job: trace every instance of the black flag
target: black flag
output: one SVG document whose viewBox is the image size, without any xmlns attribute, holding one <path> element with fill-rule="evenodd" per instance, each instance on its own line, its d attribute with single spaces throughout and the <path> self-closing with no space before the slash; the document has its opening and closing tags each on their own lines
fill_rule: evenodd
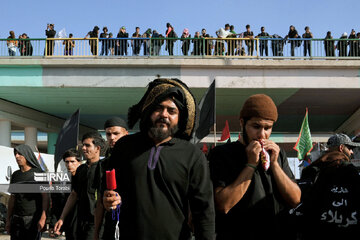
<svg viewBox="0 0 360 240">
<path fill-rule="evenodd" d="M 65 152 L 66 151 L 71 148 L 76 148 L 77 144 L 78 144 L 79 126 L 79 119 L 80 113 L 79 115 L 80 110 L 78 109 L 70 118 L 66 120 L 59 134 L 56 142 L 54 160 L 54 168 L 56 173 L 57 167 L 62 158 L 62 156 Z"/>
<path fill-rule="evenodd" d="M 210 128 L 214 125 L 215 121 L 215 80 L 214 80 L 202 98 L 199 104 L 200 111 L 199 126 L 195 132 L 194 143 L 197 143 L 206 136 L 210 133 Z"/>
</svg>

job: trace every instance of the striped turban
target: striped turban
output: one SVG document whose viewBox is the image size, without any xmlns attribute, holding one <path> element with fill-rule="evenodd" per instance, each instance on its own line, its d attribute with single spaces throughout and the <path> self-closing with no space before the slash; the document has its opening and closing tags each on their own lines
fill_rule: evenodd
<svg viewBox="0 0 360 240">
<path fill-rule="evenodd" d="M 131 130 L 140 118 L 140 131 L 147 132 L 149 129 L 150 114 L 154 111 L 156 106 L 166 99 L 171 98 L 179 109 L 179 118 L 178 131 L 175 136 L 183 139 L 190 140 L 191 137 L 197 126 L 198 118 L 197 113 L 198 113 L 196 101 L 186 84 L 178 79 L 171 79 L 159 78 L 149 83 L 146 93 L 138 103 L 129 108 L 128 115 L 128 125 Z"/>
</svg>

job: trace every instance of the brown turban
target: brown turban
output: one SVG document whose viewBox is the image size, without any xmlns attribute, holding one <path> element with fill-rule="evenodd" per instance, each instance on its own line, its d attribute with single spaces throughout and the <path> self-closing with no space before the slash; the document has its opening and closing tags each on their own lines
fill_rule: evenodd
<svg viewBox="0 0 360 240">
<path fill-rule="evenodd" d="M 254 117 L 262 118 L 276 122 L 278 118 L 278 114 L 276 105 L 270 97 L 264 94 L 256 94 L 251 96 L 246 100 L 240 113 L 240 118 L 247 119 Z"/>
</svg>

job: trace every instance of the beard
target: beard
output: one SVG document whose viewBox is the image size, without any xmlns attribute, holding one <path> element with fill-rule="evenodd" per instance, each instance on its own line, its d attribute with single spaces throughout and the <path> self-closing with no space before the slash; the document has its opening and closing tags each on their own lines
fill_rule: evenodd
<svg viewBox="0 0 360 240">
<path fill-rule="evenodd" d="M 247 134 L 245 126 L 246 125 L 246 121 L 243 128 L 242 126 L 242 137 L 244 142 L 246 146 L 249 144 L 248 134 Z"/>
<path fill-rule="evenodd" d="M 171 136 L 172 138 L 178 130 L 178 126 L 176 125 L 171 127 L 170 124 L 170 123 L 167 119 L 161 118 L 160 118 L 153 123 L 149 130 L 150 133 L 153 138 L 157 141 L 161 141 Z M 162 123 L 167 125 L 167 129 L 165 129 L 162 127 L 157 126 L 157 123 Z"/>
<path fill-rule="evenodd" d="M 353 159 L 354 158 L 354 154 L 352 154 L 348 152 L 343 151 L 342 153 L 348 157 L 349 161 Z"/>
</svg>

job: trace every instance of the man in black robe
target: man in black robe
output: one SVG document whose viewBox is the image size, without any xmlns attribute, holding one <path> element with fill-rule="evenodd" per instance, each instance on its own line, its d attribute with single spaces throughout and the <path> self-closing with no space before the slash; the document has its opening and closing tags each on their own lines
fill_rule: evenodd
<svg viewBox="0 0 360 240">
<path fill-rule="evenodd" d="M 124 136 L 128 135 L 127 125 L 126 121 L 119 117 L 113 117 L 106 120 L 104 124 L 104 128 L 106 135 L 107 143 L 108 147 L 104 158 L 99 166 L 96 171 L 96 177 L 94 181 L 95 188 L 100 189 L 101 187 L 101 179 L 105 173 L 106 167 L 108 163 L 113 149 L 117 141 Z M 95 214 L 95 233 L 96 239 L 100 237 L 105 240 L 109 240 L 114 237 L 115 225 L 113 221 L 111 212 L 105 212 L 102 202 L 101 196 L 98 196 L 96 205 Z M 103 229 L 104 224 L 107 228 Z"/>
<path fill-rule="evenodd" d="M 18 193 L 12 193 L 9 199 L 8 206 L 8 212 L 6 226 L 6 230 L 10 235 L 12 240 L 20 240 L 24 239 L 35 240 L 41 239 L 41 232 L 45 225 L 46 219 L 46 213 L 48 206 L 48 193 L 19 193 L 14 186 L 13 190 Z M 10 184 L 29 184 L 34 183 L 34 173 L 39 173 L 43 172 L 40 167 L 39 163 L 30 147 L 27 145 L 22 144 L 14 148 L 14 154 L 18 165 L 20 169 L 14 172 L 11 177 Z M 12 192 L 11 187 L 10 185 L 9 192 Z"/>
<path fill-rule="evenodd" d="M 240 113 L 240 125 L 242 129 L 242 138 L 238 141 L 218 146 L 210 152 L 209 159 L 212 180 L 214 185 L 214 196 L 216 208 L 216 231 L 218 240 L 247 239 L 292 239 L 287 233 L 287 226 L 283 218 L 289 209 L 296 207 L 300 200 L 301 192 L 289 167 L 285 152 L 274 142 L 269 139 L 272 132 L 273 124 L 277 121 L 278 115 L 276 106 L 269 96 L 262 94 L 256 94 L 251 96 L 246 100 Z"/>
<path fill-rule="evenodd" d="M 119 225 L 121 239 L 166 239 L 171 240 L 190 239 L 192 234 L 189 218 L 191 213 L 191 221 L 196 239 L 214 239 L 214 215 L 213 194 L 208 165 L 206 158 L 199 148 L 189 142 L 195 128 L 197 110 L 195 99 L 186 85 L 178 79 L 157 79 L 150 83 L 147 91 L 139 103 L 129 108 L 128 124 L 131 129 L 140 118 L 140 132 L 123 137 L 116 144 L 110 160 L 109 169 L 115 168 L 116 174 L 117 187 L 114 191 L 106 190 L 103 199 L 104 207 L 109 211 L 115 208 L 121 203 Z"/>
<path fill-rule="evenodd" d="M 66 203 L 70 193 L 61 193 L 51 193 L 51 207 L 49 216 L 50 220 L 49 225 L 49 237 L 55 237 L 59 235 L 54 232 L 54 226 L 59 219 L 61 215 Z M 62 158 L 68 171 L 73 178 L 75 176 L 77 168 L 81 165 L 81 156 L 78 150 L 71 148 L 63 154 Z M 60 232 L 65 232 L 66 240 L 72 240 L 76 239 L 76 220 L 77 216 L 76 205 L 71 212 L 66 217 L 64 225 L 62 225 Z"/>
<path fill-rule="evenodd" d="M 94 216 L 97 192 L 98 190 L 94 184 L 96 170 L 100 160 L 100 154 L 105 145 L 105 141 L 99 132 L 93 131 L 94 132 L 89 132 L 83 135 L 82 140 L 82 147 L 83 155 L 87 162 L 78 167 L 75 175 L 72 179 L 72 191 L 68 199 L 58 222 L 55 224 L 54 231 L 58 233 L 66 217 L 73 209 L 77 202 L 77 226 L 76 239 L 93 240 L 95 228 L 94 227 Z"/>
</svg>

